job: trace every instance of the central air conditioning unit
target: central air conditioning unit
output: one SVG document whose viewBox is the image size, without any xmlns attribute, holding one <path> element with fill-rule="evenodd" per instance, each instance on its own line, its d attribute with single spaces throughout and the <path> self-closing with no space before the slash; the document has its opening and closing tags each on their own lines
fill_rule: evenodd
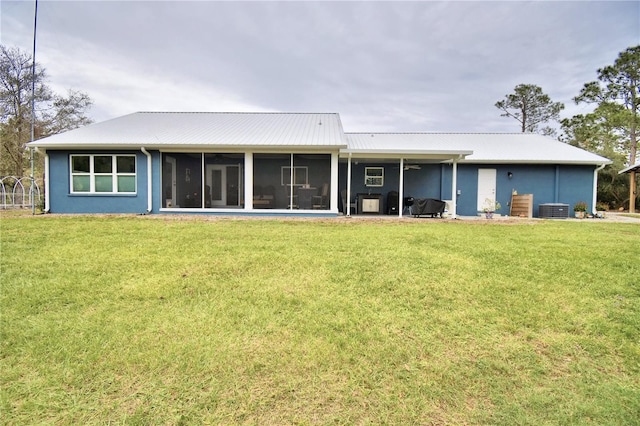
<svg viewBox="0 0 640 426">
<path fill-rule="evenodd" d="M 560 203 L 546 203 L 539 205 L 539 217 L 549 219 L 565 219 L 569 217 L 569 205 Z"/>
</svg>

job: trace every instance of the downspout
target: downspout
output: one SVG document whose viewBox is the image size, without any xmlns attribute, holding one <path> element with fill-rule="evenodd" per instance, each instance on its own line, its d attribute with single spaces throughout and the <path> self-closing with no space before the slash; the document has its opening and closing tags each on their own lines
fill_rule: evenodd
<svg viewBox="0 0 640 426">
<path fill-rule="evenodd" d="M 151 213 L 152 209 L 152 157 L 150 153 L 143 147 L 141 147 L 141 152 L 147 156 L 147 199 L 148 197 L 147 203 L 147 207 L 146 214 Z"/>
<path fill-rule="evenodd" d="M 556 165 L 555 169 L 555 173 L 554 180 L 555 178 L 554 185 L 554 203 L 559 203 L 559 191 L 560 171 L 560 166 Z"/>
<path fill-rule="evenodd" d="M 46 149 L 44 152 L 44 167 L 45 199 L 45 204 L 44 208 L 43 213 L 49 213 L 50 209 L 50 199 L 49 192 L 50 194 L 49 185 L 50 180 L 49 175 L 50 159 Z M 41 152 L 36 146 L 35 151 L 37 152 Z"/>
<path fill-rule="evenodd" d="M 595 215 L 597 211 L 596 207 L 597 199 L 597 192 L 598 172 L 601 170 L 605 167 L 605 164 L 602 164 L 594 170 L 593 188 L 592 207 L 592 214 L 594 214 Z"/>
</svg>

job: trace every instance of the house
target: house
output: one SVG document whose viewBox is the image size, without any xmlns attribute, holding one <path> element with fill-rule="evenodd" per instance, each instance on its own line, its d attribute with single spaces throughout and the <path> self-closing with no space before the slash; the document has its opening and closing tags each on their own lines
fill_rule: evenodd
<svg viewBox="0 0 640 426">
<path fill-rule="evenodd" d="M 605 158 L 537 134 L 375 133 L 345 133 L 337 113 L 181 113 L 139 112 L 34 141 L 29 146 L 45 153 L 45 210 L 54 213 L 180 213 L 335 216 L 339 214 L 402 214 L 404 197 L 433 198 L 447 201 L 450 215 L 476 215 L 487 198 L 507 206 L 513 191 L 533 194 L 535 214 L 539 204 L 564 203 L 570 205 L 585 200 L 595 206 L 597 171 L 611 161 Z M 395 196 L 389 204 L 390 192 Z"/>
</svg>

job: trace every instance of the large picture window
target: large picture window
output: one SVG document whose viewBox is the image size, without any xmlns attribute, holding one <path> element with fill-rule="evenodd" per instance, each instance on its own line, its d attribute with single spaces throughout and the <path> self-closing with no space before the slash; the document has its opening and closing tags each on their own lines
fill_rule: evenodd
<svg viewBox="0 0 640 426">
<path fill-rule="evenodd" d="M 71 167 L 71 193 L 130 194 L 136 192 L 136 159 L 135 155 L 110 155 L 97 154 L 93 155 L 71 155 L 70 159 Z"/>
</svg>

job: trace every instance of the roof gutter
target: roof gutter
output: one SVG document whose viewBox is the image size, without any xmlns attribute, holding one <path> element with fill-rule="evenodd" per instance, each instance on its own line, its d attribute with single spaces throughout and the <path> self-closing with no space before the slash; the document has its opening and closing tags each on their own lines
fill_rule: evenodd
<svg viewBox="0 0 640 426">
<path fill-rule="evenodd" d="M 407 158 L 417 159 L 424 158 L 429 158 L 450 159 L 454 156 L 460 156 L 463 158 L 474 153 L 470 150 L 418 150 L 412 149 L 408 150 L 402 149 L 342 149 L 340 152 L 340 158 L 346 158 L 350 157 L 355 158 L 383 158 L 387 159 L 394 158 L 394 159 Z"/>
<path fill-rule="evenodd" d="M 294 145 L 293 144 L 275 145 L 235 144 L 237 145 L 209 143 L 187 144 L 165 144 L 153 142 L 137 141 L 129 144 L 100 142 L 88 143 L 49 143 L 36 141 L 27 146 L 53 150 L 136 150 L 143 144 L 148 149 L 157 150 L 165 152 L 175 151 L 176 152 L 209 152 L 213 149 L 217 152 L 225 153 L 223 152 L 235 153 L 242 151 L 290 153 L 292 151 L 313 153 L 331 151 L 338 151 L 347 147 L 343 144 Z"/>
<path fill-rule="evenodd" d="M 498 159 L 494 160 L 488 159 L 464 159 L 459 162 L 467 164 L 501 164 L 506 165 L 519 164 L 552 165 L 560 165 L 583 166 L 595 166 L 611 164 L 612 161 L 593 160 L 591 161 L 574 161 L 554 160 L 550 159 L 544 160 L 512 160 Z"/>
<path fill-rule="evenodd" d="M 152 209 L 152 157 L 150 153 L 143 147 L 141 147 L 141 152 L 147 156 L 147 207 L 146 214 L 151 213 Z"/>
</svg>

